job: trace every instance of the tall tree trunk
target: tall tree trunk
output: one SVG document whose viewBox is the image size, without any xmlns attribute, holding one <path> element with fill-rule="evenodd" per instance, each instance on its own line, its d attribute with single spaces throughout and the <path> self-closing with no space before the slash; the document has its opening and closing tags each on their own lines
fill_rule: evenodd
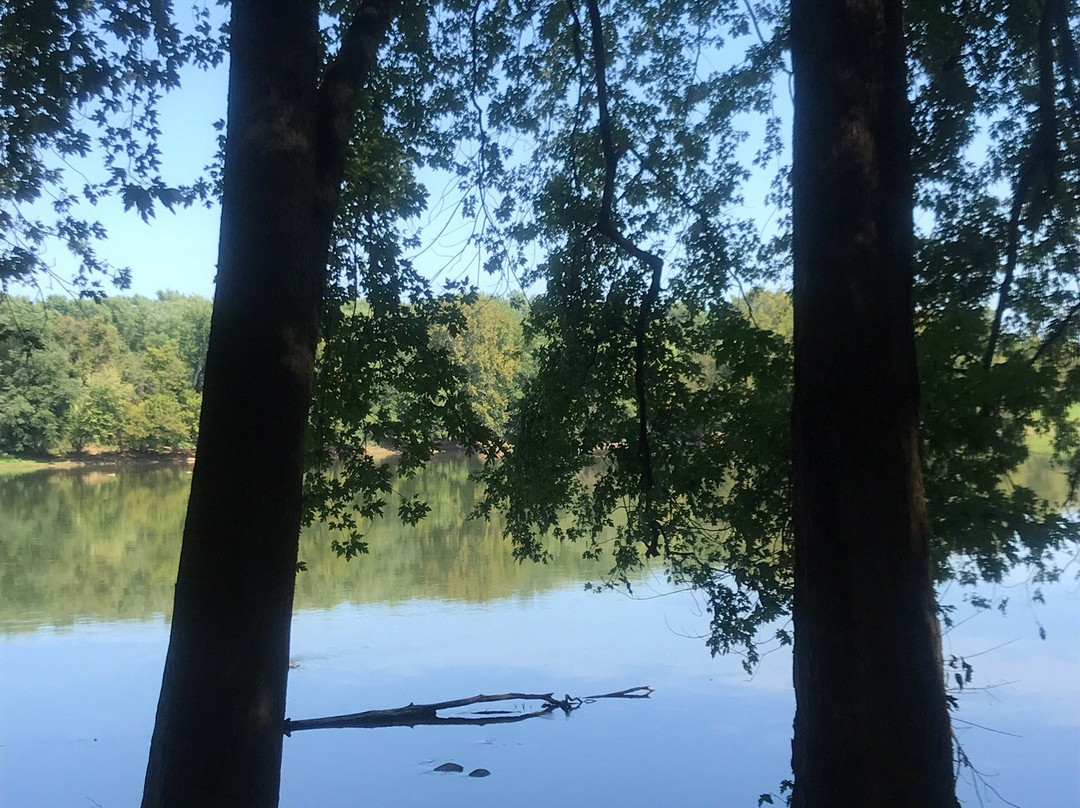
<svg viewBox="0 0 1080 808">
<path fill-rule="evenodd" d="M 144 789 L 143 808 L 271 808 L 278 803 L 289 642 L 300 520 L 305 435 L 328 250 L 360 88 L 367 79 L 397 8 L 394 0 L 364 0 L 342 36 L 341 48 L 319 84 L 321 57 L 318 0 L 233 0 L 230 36 L 229 109 L 217 285 L 206 368 L 199 439 L 176 588 L 172 628 Z"/>
<path fill-rule="evenodd" d="M 945 701 L 939 627 L 936 621 L 917 433 L 918 389 L 911 304 L 912 188 L 901 0 L 792 0 L 792 40 L 795 93 L 793 189 L 795 346 L 794 463 L 796 568 L 794 601 L 796 718 L 793 756 L 795 808 L 876 807 L 942 808 L 955 805 L 950 727 Z"/>
<path fill-rule="evenodd" d="M 276 806 L 278 795 L 289 638 L 300 517 L 303 449 L 322 291 L 322 268 L 318 265 L 315 233 L 317 72 L 320 62 L 317 0 L 233 0 L 230 36 L 229 107 L 218 272 L 197 451 L 175 595 L 173 622 L 144 791 L 143 807 Z"/>
</svg>

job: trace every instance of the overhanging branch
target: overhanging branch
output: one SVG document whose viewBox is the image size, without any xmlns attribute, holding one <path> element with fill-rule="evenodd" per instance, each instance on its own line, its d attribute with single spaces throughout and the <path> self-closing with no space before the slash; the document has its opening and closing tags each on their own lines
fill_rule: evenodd
<svg viewBox="0 0 1080 808">
<path fill-rule="evenodd" d="M 398 9 L 397 0 L 364 0 L 344 33 L 339 50 L 326 72 L 318 91 L 318 105 L 316 169 L 318 186 L 317 219 L 321 230 L 327 234 L 327 246 L 344 176 L 347 151 L 354 129 L 360 92 L 376 65 L 378 49 L 383 43 Z"/>
<path fill-rule="evenodd" d="M 649 431 L 648 401 L 645 377 L 647 330 L 660 295 L 663 261 L 659 256 L 640 247 L 621 232 L 615 220 L 614 210 L 615 184 L 620 154 L 614 142 L 610 116 L 606 72 L 606 51 L 598 0 L 587 0 L 599 119 L 598 123 L 604 164 L 604 179 L 601 208 L 597 223 L 598 230 L 619 248 L 645 265 L 650 274 L 649 286 L 642 299 L 634 326 L 635 399 L 637 412 L 639 457 L 642 468 L 640 479 L 640 497 L 644 506 L 650 535 L 646 550 L 648 556 L 658 556 L 661 530 L 652 508 L 652 492 L 655 486 Z"/>
<path fill-rule="evenodd" d="M 1021 166 L 1015 186 L 1007 232 L 1006 261 L 997 303 L 982 366 L 990 370 L 999 340 L 1004 313 L 1009 306 L 1011 290 L 1018 261 L 1020 230 L 1022 214 L 1032 192 L 1035 179 L 1041 175 L 1047 191 L 1051 193 L 1056 176 L 1058 123 L 1055 104 L 1055 88 L 1053 35 L 1057 22 L 1056 5 L 1060 0 L 1044 0 L 1038 33 L 1038 123 L 1028 152 Z"/>
<path fill-rule="evenodd" d="M 1065 315 L 1056 323 L 1049 330 L 1029 362 L 1034 363 L 1040 359 L 1053 345 L 1065 335 L 1072 321 L 1080 311 L 1080 302 L 1073 305 Z"/>
</svg>

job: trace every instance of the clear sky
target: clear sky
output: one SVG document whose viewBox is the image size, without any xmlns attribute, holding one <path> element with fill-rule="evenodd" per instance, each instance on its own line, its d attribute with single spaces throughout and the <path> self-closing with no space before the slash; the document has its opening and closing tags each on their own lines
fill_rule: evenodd
<svg viewBox="0 0 1080 808">
<path fill-rule="evenodd" d="M 175 215 L 160 207 L 155 217 L 145 224 L 133 210 L 125 212 L 119 199 L 105 197 L 96 205 L 82 204 L 77 215 L 102 222 L 109 234 L 108 240 L 94 244 L 99 257 L 118 267 L 130 267 L 132 280 L 130 292 L 151 297 L 165 289 L 211 297 L 213 293 L 220 211 L 218 206 L 177 209 Z M 193 181 L 215 155 L 217 134 L 212 124 L 226 117 L 227 71 L 224 66 L 212 71 L 184 70 L 181 88 L 163 98 L 160 105 L 162 172 L 167 183 L 178 185 Z M 72 276 L 77 264 L 62 245 L 52 242 L 38 255 L 51 269 L 56 278 L 37 277 L 42 293 L 69 294 L 71 289 L 62 281 Z M 68 186 L 78 188 L 80 171 L 91 178 L 102 176 L 100 158 L 93 155 L 84 160 L 70 162 L 74 170 L 67 172 Z M 110 288 L 105 291 L 112 295 L 118 291 Z"/>
</svg>

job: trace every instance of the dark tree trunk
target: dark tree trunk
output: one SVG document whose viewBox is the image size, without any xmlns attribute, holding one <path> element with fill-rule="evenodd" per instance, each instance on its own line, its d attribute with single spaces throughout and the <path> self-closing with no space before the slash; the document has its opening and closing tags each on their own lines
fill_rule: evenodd
<svg viewBox="0 0 1080 808">
<path fill-rule="evenodd" d="M 909 160 L 909 112 L 900 0 L 792 0 L 792 40 L 795 93 L 793 189 L 795 346 L 794 465 L 796 569 L 794 610 L 796 714 L 793 756 L 795 808 L 861 807 L 940 808 L 955 806 L 950 726 L 945 701 L 939 627 L 936 621 L 917 434 L 918 388 L 911 309 L 912 185 Z"/>
<path fill-rule="evenodd" d="M 304 439 L 323 283 L 315 245 L 317 71 L 320 61 L 317 0 L 233 0 L 228 122 L 218 272 L 197 452 L 176 588 L 172 629 L 142 802 L 144 808 L 277 805 L 289 640 L 301 503 Z"/>
<path fill-rule="evenodd" d="M 199 439 L 176 588 L 172 628 L 145 783 L 143 808 L 271 808 L 278 803 L 290 627 L 301 511 L 304 442 L 327 257 L 359 92 L 371 71 L 396 9 L 394 0 L 365 0 L 344 32 L 340 50 L 318 84 L 321 57 L 318 0 L 233 0 L 230 39 L 229 107 L 218 275 L 206 369 Z"/>
</svg>

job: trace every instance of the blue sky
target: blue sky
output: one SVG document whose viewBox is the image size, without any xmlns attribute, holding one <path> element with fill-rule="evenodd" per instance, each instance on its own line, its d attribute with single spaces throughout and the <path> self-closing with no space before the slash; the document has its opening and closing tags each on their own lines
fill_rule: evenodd
<svg viewBox="0 0 1080 808">
<path fill-rule="evenodd" d="M 125 211 L 117 198 L 104 198 L 95 205 L 84 203 L 77 213 L 86 219 L 99 221 L 108 229 L 108 240 L 94 244 L 99 257 L 118 267 L 129 267 L 133 273 L 130 293 L 152 296 L 165 289 L 211 297 L 213 293 L 220 211 L 218 206 L 180 209 L 174 214 L 159 208 L 157 216 L 145 224 L 134 211 Z M 226 117 L 227 71 L 224 66 L 211 72 L 185 69 L 181 88 L 164 97 L 160 105 L 162 168 L 165 181 L 177 185 L 192 181 L 213 158 L 217 142 L 213 123 Z M 38 276 L 41 293 L 71 294 L 70 287 L 64 282 L 75 274 L 76 262 L 63 246 L 52 242 L 38 256 L 50 268 L 54 277 Z M 70 161 L 75 171 L 68 172 L 68 184 L 78 188 L 78 171 L 92 178 L 101 175 L 100 157 L 92 155 L 84 160 Z M 108 288 L 109 295 L 118 290 Z"/>
</svg>

